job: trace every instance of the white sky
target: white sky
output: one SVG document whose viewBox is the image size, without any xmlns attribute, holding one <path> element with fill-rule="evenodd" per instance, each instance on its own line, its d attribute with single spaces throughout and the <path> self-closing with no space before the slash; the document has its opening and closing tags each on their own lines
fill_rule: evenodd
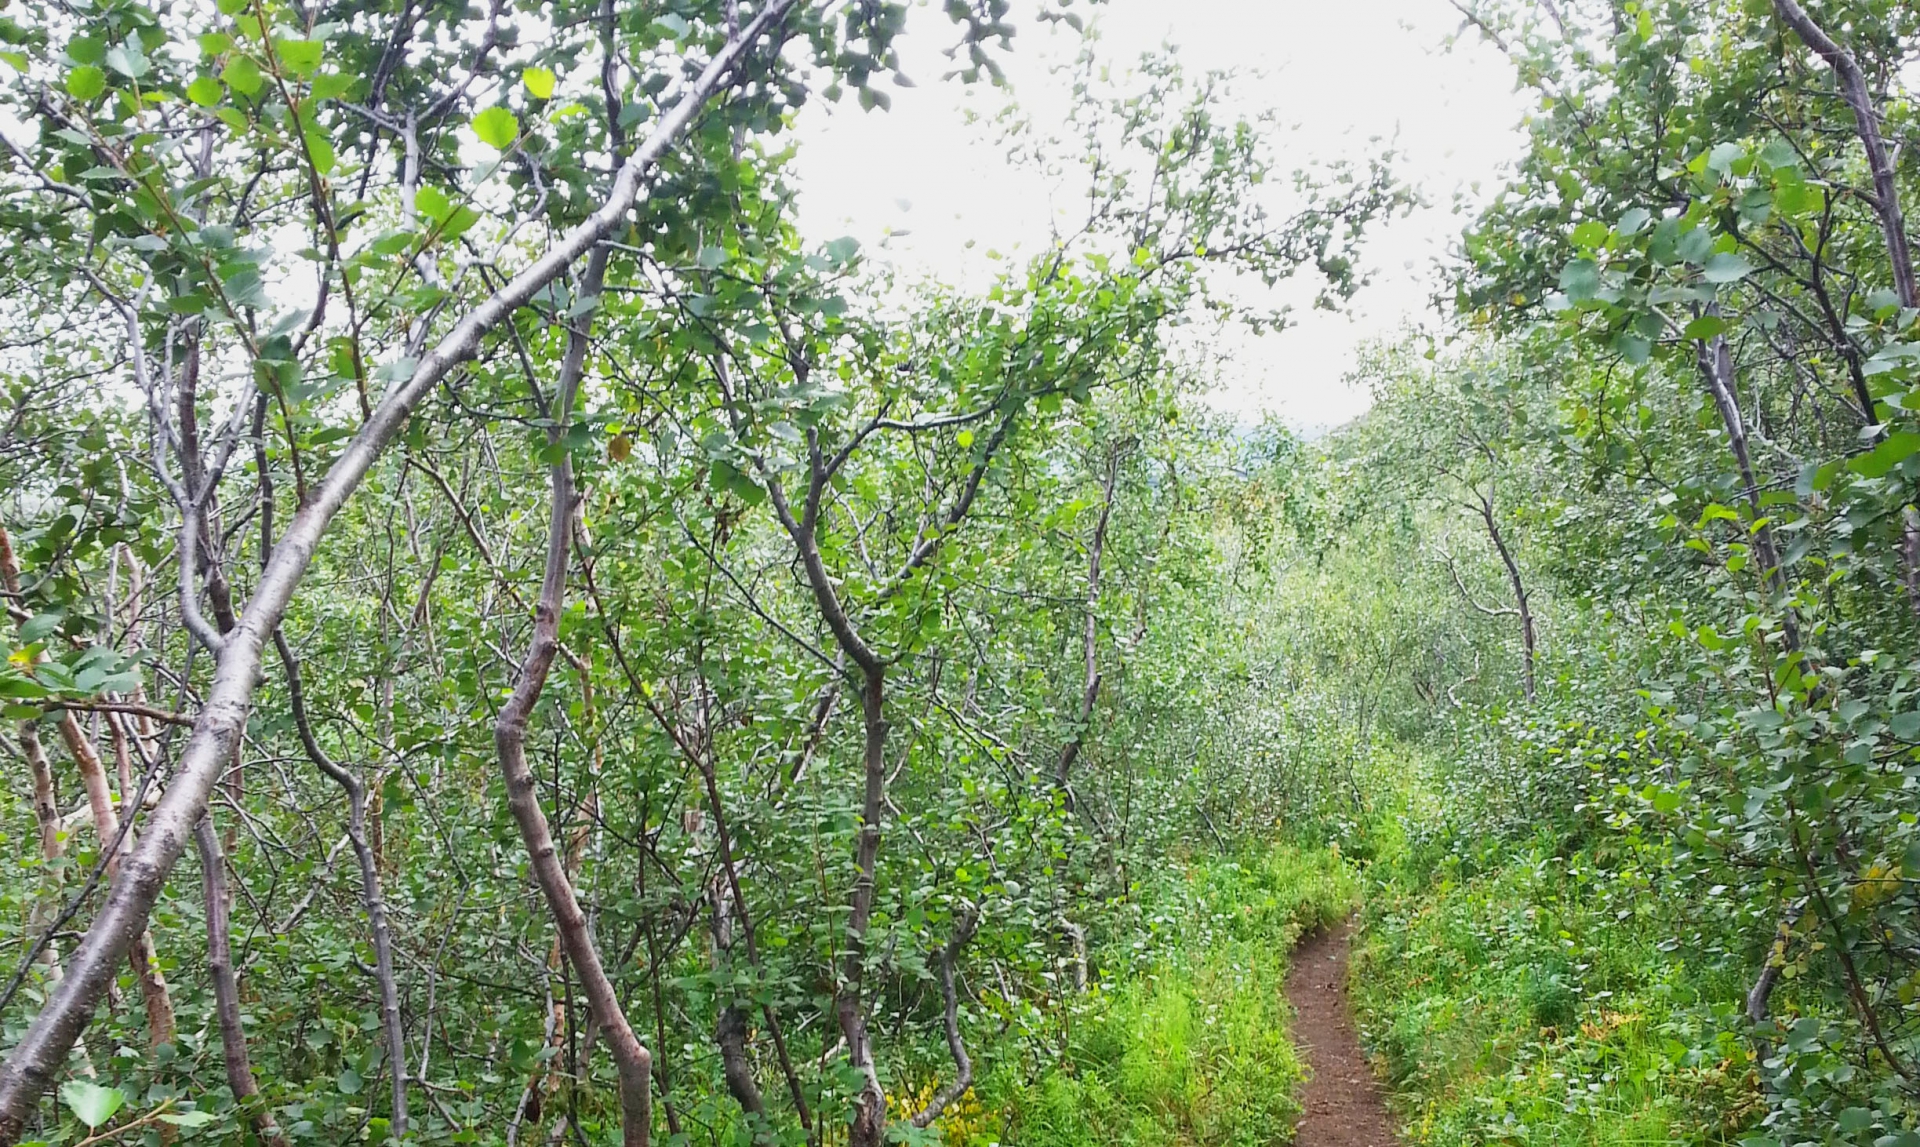
<svg viewBox="0 0 1920 1147">
<path fill-rule="evenodd" d="M 1357 344 L 1424 320 L 1437 279 L 1431 267 L 1461 229 L 1454 198 L 1490 195 L 1522 144 L 1519 125 L 1527 105 L 1504 58 L 1472 33 L 1447 46 L 1460 18 L 1445 0 L 1112 0 L 1073 8 L 1095 20 L 1102 59 L 1122 66 L 1163 43 L 1176 44 L 1189 70 L 1237 69 L 1244 103 L 1274 108 L 1294 128 L 1276 148 L 1283 167 L 1378 151 L 1372 139 L 1390 140 L 1403 157 L 1398 170 L 1422 189 L 1432 205 L 1376 233 L 1364 260 L 1374 279 L 1342 316 L 1300 308 L 1294 328 L 1240 345 L 1215 405 L 1249 422 L 1271 410 L 1304 430 L 1336 425 L 1362 411 L 1368 399 L 1341 382 Z M 835 106 L 817 103 L 801 113 L 796 168 L 801 226 L 815 242 L 849 234 L 909 275 L 975 283 L 992 267 L 987 250 L 1030 253 L 1048 242 L 1052 187 L 1009 166 L 988 127 L 966 123 L 967 108 L 989 117 L 1008 97 L 984 84 L 968 87 L 938 78 L 953 65 L 939 53 L 956 37 L 935 4 L 916 10 L 902 43 L 904 69 L 919 87 L 890 87 L 892 111 L 863 112 L 850 98 Z M 1065 27 L 1036 25 L 1024 0 L 1012 54 L 1001 58 L 1020 103 L 1039 110 L 1064 99 L 1071 79 L 1051 70 L 1078 52 L 1078 37 Z"/>
</svg>

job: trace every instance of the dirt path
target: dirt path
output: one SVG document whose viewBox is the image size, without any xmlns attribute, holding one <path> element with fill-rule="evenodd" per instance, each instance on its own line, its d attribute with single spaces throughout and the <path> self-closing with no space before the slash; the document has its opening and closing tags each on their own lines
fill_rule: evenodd
<svg viewBox="0 0 1920 1147">
<path fill-rule="evenodd" d="M 1381 1088 L 1360 1048 L 1346 989 L 1352 921 L 1308 934 L 1294 951 L 1285 990 L 1296 1014 L 1291 1034 L 1311 1072 L 1303 1094 L 1304 1109 L 1293 1147 L 1392 1147 L 1397 1141 Z"/>
</svg>

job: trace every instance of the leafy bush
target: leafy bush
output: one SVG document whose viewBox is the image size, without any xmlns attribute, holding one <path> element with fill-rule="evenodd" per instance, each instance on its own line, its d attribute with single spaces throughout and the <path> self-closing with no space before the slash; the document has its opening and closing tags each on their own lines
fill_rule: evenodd
<svg viewBox="0 0 1920 1147">
<path fill-rule="evenodd" d="M 1687 902 L 1666 882 L 1661 849 L 1644 845 L 1630 862 L 1601 866 L 1590 851 L 1559 852 L 1552 833 L 1542 832 L 1530 842 L 1482 857 L 1483 871 L 1460 879 L 1457 864 L 1424 869 L 1402 851 L 1374 869 L 1362 947 L 1356 952 L 1356 997 L 1368 1041 L 1386 1065 L 1396 1101 L 1418 1143 L 1446 1147 L 1499 1143 L 1539 1144 L 1734 1143 L 1759 1111 L 1751 1058 L 1732 1021 L 1742 986 L 1732 964 L 1679 942 Z"/>
</svg>

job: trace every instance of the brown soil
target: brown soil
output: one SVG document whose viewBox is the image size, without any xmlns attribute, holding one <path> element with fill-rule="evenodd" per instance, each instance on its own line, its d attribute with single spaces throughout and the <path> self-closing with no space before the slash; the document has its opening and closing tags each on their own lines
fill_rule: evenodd
<svg viewBox="0 0 1920 1147">
<path fill-rule="evenodd" d="M 1285 990 L 1296 1014 L 1291 1034 L 1311 1072 L 1303 1095 L 1304 1108 L 1293 1147 L 1392 1147 L 1397 1141 L 1382 1089 L 1359 1045 L 1347 992 L 1348 966 L 1352 921 L 1306 935 L 1294 951 Z"/>
</svg>

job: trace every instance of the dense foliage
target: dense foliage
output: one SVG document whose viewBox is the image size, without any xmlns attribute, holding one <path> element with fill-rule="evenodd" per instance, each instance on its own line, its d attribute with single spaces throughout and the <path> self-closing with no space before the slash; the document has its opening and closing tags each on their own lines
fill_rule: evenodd
<svg viewBox="0 0 1920 1147">
<path fill-rule="evenodd" d="M 1196 980 L 1181 998 L 1115 997 L 1166 1022 L 1257 954 L 1273 987 L 1288 936 L 1183 963 L 1149 942 L 1151 914 L 1185 911 L 1169 855 L 1247 835 L 1312 744 L 1274 725 L 1255 624 L 1270 517 L 1290 493 L 1241 476 L 1296 445 L 1282 434 L 1251 455 L 1203 410 L 1188 323 L 1281 321 L 1213 288 L 1229 276 L 1272 284 L 1304 268 L 1331 304 L 1355 289 L 1354 244 L 1408 197 L 1374 161 L 1281 178 L 1260 126 L 1219 112 L 1220 77 L 1191 77 L 1166 58 L 1113 74 L 1088 57 L 1071 122 L 1022 144 L 1084 187 L 1082 227 L 977 295 L 893 280 L 845 240 L 811 248 L 795 231 L 782 135 L 808 100 L 884 105 L 907 6 L 810 4 L 180 5 L 15 4 L 5 19 L 12 119 L 3 229 L 9 415 L 0 445 L 9 654 L 0 678 L 18 757 L 0 800 L 10 851 L 0 1142 L 183 1138 L 211 1142 L 806 1142 L 959 1141 L 986 1127 L 971 1083 L 1035 1078 L 1082 1048 L 1070 1017 L 1102 1015 L 1107 981 L 1165 964 Z M 1003 1 L 947 4 L 962 83 L 993 75 L 1013 30 Z M 1266 1109 L 1196 1114 L 1211 1142 L 1252 1142 L 1287 1124 L 1292 1099 L 1248 1070 L 1234 1085 Z M 1273 998 L 1232 1032 L 1261 1034 L 1258 1064 L 1291 1066 Z M 1232 692 L 1241 723 L 1223 737 L 1209 700 Z"/>
<path fill-rule="evenodd" d="M 1357 290 L 1361 237 L 1411 198 L 1379 158 L 1288 173 L 1261 118 L 1226 114 L 1225 77 L 1082 57 L 1071 117 L 1011 149 L 1072 183 L 1080 213 L 1052 246 L 975 293 L 901 279 L 846 240 L 809 245 L 795 227 L 788 137 L 795 109 L 822 99 L 885 107 L 900 35 L 948 36 L 959 84 L 997 79 L 1015 27 L 1005 0 L 916 12 L 888 3 L 156 5 L 19 0 L 2 14 L 1 310 L 0 589 L 7 603 L 0 899 L 0 1142 L 845 1143 L 1276 1143 L 1290 1133 L 1301 1071 L 1278 992 L 1293 939 L 1363 903 L 1356 1000 L 1411 1137 L 1423 1143 L 1920 1144 L 1920 333 L 1911 240 L 1920 15 L 1888 0 L 1465 4 L 1463 33 L 1495 42 L 1539 100 L 1519 167 L 1463 234 L 1443 327 L 1369 350 L 1353 368 L 1372 411 L 1318 443 L 1208 413 L 1213 325 L 1284 323 L 1247 288 L 1305 274 L 1330 306 Z M 1065 0 L 1036 15 L 1080 26 Z"/>
<path fill-rule="evenodd" d="M 1329 450 L 1364 476 L 1364 520 L 1432 556 L 1431 578 L 1504 635 L 1501 664 L 1454 668 L 1459 706 L 1433 706 L 1382 855 L 1367 987 L 1375 1035 L 1426 1142 L 1664 1142 L 1901 1144 L 1920 1141 L 1920 1011 L 1916 1011 L 1916 760 L 1920 521 L 1912 503 L 1920 440 L 1911 421 L 1917 311 L 1905 208 L 1920 180 L 1899 144 L 1913 133 L 1914 11 L 1900 4 L 1776 3 L 1472 6 L 1466 33 L 1495 41 L 1539 97 L 1518 175 L 1467 232 L 1458 274 L 1460 323 L 1437 339 L 1382 352 L 1360 368 L 1380 402 Z M 1491 698 L 1464 685 L 1491 672 L 1519 679 Z"/>
</svg>

